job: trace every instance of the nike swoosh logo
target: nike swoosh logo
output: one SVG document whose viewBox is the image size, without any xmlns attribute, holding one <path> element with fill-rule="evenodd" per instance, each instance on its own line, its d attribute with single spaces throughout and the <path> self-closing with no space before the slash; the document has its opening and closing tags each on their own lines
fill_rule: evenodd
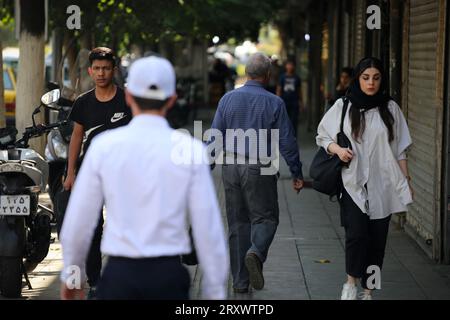
<svg viewBox="0 0 450 320">
<path fill-rule="evenodd" d="M 122 117 L 122 115 L 117 117 L 115 116 L 114 115 L 111 119 L 111 123 L 114 123 L 126 117 L 128 115 L 123 115 Z"/>
<path fill-rule="evenodd" d="M 90 134 L 95 130 L 105 125 L 103 124 L 101 125 L 99 125 L 90 129 L 85 132 L 85 134 L 86 140 L 87 140 Z"/>
</svg>

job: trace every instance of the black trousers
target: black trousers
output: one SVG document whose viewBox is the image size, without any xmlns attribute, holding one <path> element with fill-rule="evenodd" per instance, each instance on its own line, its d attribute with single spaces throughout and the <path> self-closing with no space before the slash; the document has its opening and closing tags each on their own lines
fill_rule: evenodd
<svg viewBox="0 0 450 320">
<path fill-rule="evenodd" d="M 292 124 L 294 129 L 294 133 L 297 140 L 298 123 L 299 117 L 299 107 L 298 103 L 286 103 L 286 108 L 288 116 Z"/>
<path fill-rule="evenodd" d="M 101 300 L 185 300 L 189 299 L 190 278 L 188 271 L 180 262 L 180 256 L 175 256 L 171 257 L 145 258 L 137 259 L 118 257 L 110 257 L 101 277 L 98 285 L 97 294 L 97 298 Z"/>
<path fill-rule="evenodd" d="M 345 247 L 346 269 L 347 274 L 356 278 L 361 278 L 361 284 L 363 288 L 367 289 L 367 280 L 373 273 L 367 272 L 367 268 L 373 265 L 378 266 L 381 270 L 383 263 L 389 226 L 391 215 L 383 219 L 370 220 L 368 215 L 362 212 L 349 195 L 344 188 L 341 203 L 341 213 L 342 223 L 345 229 Z"/>
<path fill-rule="evenodd" d="M 100 277 L 102 266 L 102 255 L 100 250 L 103 231 L 103 226 L 104 222 L 103 215 L 103 207 L 99 213 L 99 217 L 96 228 L 94 232 L 86 262 L 86 269 L 87 281 L 90 287 L 96 286 Z M 56 201 L 55 211 L 57 215 L 57 231 L 59 236 L 63 224 L 65 213 L 69 200 L 71 192 L 62 190 L 55 195 Z"/>
<path fill-rule="evenodd" d="M 99 214 L 99 218 L 98 223 L 93 236 L 89 252 L 87 257 L 86 264 L 86 269 L 87 281 L 90 287 L 97 286 L 100 277 L 102 266 L 101 241 L 102 241 L 103 227 L 104 222 L 103 213 L 103 207 Z"/>
</svg>

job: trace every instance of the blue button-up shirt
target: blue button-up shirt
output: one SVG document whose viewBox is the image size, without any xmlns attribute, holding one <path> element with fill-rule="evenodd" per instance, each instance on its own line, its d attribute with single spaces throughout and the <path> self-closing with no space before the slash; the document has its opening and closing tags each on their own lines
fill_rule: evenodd
<svg viewBox="0 0 450 320">
<path fill-rule="evenodd" d="M 286 161 L 290 169 L 293 178 L 303 179 L 302 170 L 302 165 L 299 158 L 299 151 L 293 127 L 288 117 L 285 105 L 282 99 L 264 89 L 263 85 L 259 81 L 249 80 L 245 85 L 224 95 L 220 101 L 213 121 L 212 128 L 220 130 L 222 133 L 225 152 L 242 155 L 248 158 L 252 158 L 251 155 L 257 154 L 260 160 L 261 142 L 266 143 L 266 152 L 267 156 L 271 157 L 271 129 L 279 129 L 279 151 Z M 241 129 L 245 131 L 252 129 L 256 130 L 257 134 L 257 142 L 249 134 L 246 140 L 245 148 L 239 147 L 237 143 L 227 145 L 226 136 L 227 129 Z M 267 139 L 261 137 L 261 129 L 267 130 Z M 248 152 L 253 149 L 259 151 L 256 153 Z"/>
</svg>

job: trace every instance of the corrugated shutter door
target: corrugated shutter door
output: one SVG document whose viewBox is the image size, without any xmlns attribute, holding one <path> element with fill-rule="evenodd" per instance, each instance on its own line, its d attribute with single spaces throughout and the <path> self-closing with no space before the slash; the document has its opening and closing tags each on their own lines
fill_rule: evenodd
<svg viewBox="0 0 450 320">
<path fill-rule="evenodd" d="M 438 29 L 438 0 L 411 0 L 410 4 L 409 39 L 408 101 L 407 118 L 413 141 L 413 146 L 409 155 L 409 169 L 413 178 L 413 187 L 415 191 L 415 200 L 407 216 L 407 224 L 422 238 L 426 240 L 435 238 L 435 216 L 439 206 L 439 192 L 440 174 L 436 165 L 437 157 L 437 119 L 438 115 L 436 101 L 436 78 L 437 48 L 436 42 Z"/>
</svg>

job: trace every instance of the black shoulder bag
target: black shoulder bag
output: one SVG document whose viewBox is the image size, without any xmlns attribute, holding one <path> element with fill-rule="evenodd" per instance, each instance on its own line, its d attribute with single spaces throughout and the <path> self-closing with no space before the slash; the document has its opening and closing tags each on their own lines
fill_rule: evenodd
<svg viewBox="0 0 450 320">
<path fill-rule="evenodd" d="M 339 194 L 341 189 L 342 182 L 341 181 L 341 170 L 343 166 L 348 164 L 341 161 L 338 155 L 329 155 L 323 147 L 320 147 L 315 156 L 311 164 L 310 171 L 310 176 L 313 180 L 312 186 L 314 189 L 331 197 Z M 343 129 L 344 121 L 349 101 L 347 97 L 343 98 L 344 103 L 342 113 L 340 127 L 340 131 L 337 135 L 337 144 L 342 147 L 352 149 L 350 141 L 344 133 Z"/>
</svg>

